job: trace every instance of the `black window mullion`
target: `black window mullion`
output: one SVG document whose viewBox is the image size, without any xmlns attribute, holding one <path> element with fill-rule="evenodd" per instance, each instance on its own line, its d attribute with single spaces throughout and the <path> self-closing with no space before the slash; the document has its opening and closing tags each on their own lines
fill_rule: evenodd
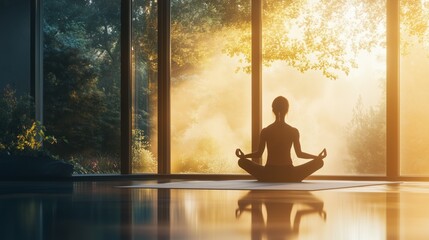
<svg viewBox="0 0 429 240">
<path fill-rule="evenodd" d="M 32 98 L 33 96 L 35 107 L 35 120 L 43 124 L 43 43 L 42 18 L 42 0 L 31 1 L 31 66 L 31 82 L 30 84 L 31 88 L 30 90 Z"/>
<path fill-rule="evenodd" d="M 132 129 L 132 122 L 131 81 L 132 71 L 131 66 L 131 0 L 121 0 L 121 174 L 130 174 L 132 171 L 131 141 Z"/>
<path fill-rule="evenodd" d="M 165 0 L 161 1 L 158 1 L 158 174 L 170 174 L 171 170 L 170 168 L 171 164 L 170 153 L 170 79 L 170 68 L 171 64 L 170 53 L 170 9 L 171 7 L 170 0 Z"/>
</svg>

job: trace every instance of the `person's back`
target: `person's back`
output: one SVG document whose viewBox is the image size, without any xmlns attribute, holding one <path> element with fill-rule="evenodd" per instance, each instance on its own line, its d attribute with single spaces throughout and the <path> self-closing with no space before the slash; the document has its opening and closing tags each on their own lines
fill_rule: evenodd
<svg viewBox="0 0 429 240">
<path fill-rule="evenodd" d="M 297 129 L 292 127 L 284 122 L 276 122 L 266 127 L 260 134 L 265 134 L 265 138 L 267 143 L 267 159 L 266 166 L 292 166 L 291 149 L 293 143 L 294 137 L 297 133 Z"/>
</svg>

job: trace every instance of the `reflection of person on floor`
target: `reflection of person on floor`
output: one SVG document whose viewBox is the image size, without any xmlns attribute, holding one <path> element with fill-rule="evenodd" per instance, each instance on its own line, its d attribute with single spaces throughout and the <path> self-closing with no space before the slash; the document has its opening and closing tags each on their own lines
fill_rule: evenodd
<svg viewBox="0 0 429 240">
<path fill-rule="evenodd" d="M 267 239 L 293 239 L 298 237 L 301 220 L 303 216 L 313 214 L 315 213 L 320 215 L 323 220 L 326 220 L 326 213 L 323 209 L 324 207 L 324 203 L 309 192 L 304 192 L 299 195 L 294 194 L 293 196 L 286 192 L 281 191 L 277 192 L 251 191 L 238 201 L 238 207 L 236 211 L 236 217 L 239 218 L 243 212 L 250 212 L 252 217 L 252 239 L 261 239 L 264 234 L 266 235 Z M 303 209 L 297 209 L 293 219 L 292 220 L 293 206 L 296 204 L 302 204 Z M 262 209 L 262 205 L 265 205 L 266 211 L 266 223 L 264 220 Z"/>
<path fill-rule="evenodd" d="M 238 162 L 239 166 L 252 175 L 259 181 L 272 182 L 299 182 L 307 177 L 322 167 L 324 163 L 323 160 L 328 154 L 324 148 L 318 156 L 313 155 L 302 151 L 301 148 L 299 131 L 285 122 L 285 117 L 289 108 L 289 104 L 286 98 L 280 96 L 275 98 L 272 104 L 272 109 L 277 119 L 272 124 L 263 129 L 260 134 L 259 146 L 256 152 L 244 154 L 241 149 L 237 149 L 235 153 L 239 160 Z M 305 159 L 313 159 L 305 164 L 297 166 L 292 165 L 291 150 L 292 144 L 297 157 Z M 265 150 L 266 144 L 268 153 L 265 167 L 250 160 L 250 158 L 260 158 Z"/>
</svg>

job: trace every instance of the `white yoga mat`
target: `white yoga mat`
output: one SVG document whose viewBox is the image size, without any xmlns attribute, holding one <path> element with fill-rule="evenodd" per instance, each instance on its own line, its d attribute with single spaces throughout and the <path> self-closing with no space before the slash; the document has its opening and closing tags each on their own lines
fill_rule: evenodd
<svg viewBox="0 0 429 240">
<path fill-rule="evenodd" d="M 255 180 L 224 180 L 220 181 L 185 181 L 162 183 L 145 183 L 126 186 L 117 186 L 118 188 L 143 189 L 196 189 L 219 190 L 277 190 L 300 191 L 312 191 L 345 188 L 368 186 L 374 185 L 391 184 L 397 182 L 375 181 L 341 181 L 319 180 L 306 180 L 300 183 L 269 183 L 259 182 Z"/>
</svg>

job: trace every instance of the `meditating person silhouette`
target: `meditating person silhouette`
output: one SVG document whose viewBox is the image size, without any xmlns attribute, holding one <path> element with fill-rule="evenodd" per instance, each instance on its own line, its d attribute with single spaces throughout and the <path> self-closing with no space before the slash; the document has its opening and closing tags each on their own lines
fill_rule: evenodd
<svg viewBox="0 0 429 240">
<path fill-rule="evenodd" d="M 257 151 L 248 154 L 244 154 L 241 149 L 236 149 L 235 155 L 239 158 L 238 165 L 257 179 L 264 182 L 300 182 L 307 177 L 319 169 L 324 165 L 323 159 L 327 156 L 327 152 L 324 148 L 318 156 L 313 155 L 302 151 L 300 141 L 299 131 L 285 122 L 285 117 L 289 109 L 289 104 L 287 99 L 282 96 L 275 98 L 272 104 L 272 110 L 276 117 L 275 121 L 261 131 L 260 136 L 259 145 Z M 312 160 L 304 164 L 297 166 L 292 165 L 291 150 L 292 145 L 293 145 L 297 158 L 312 159 Z M 265 150 L 265 144 L 267 147 L 267 160 L 265 166 L 253 162 L 250 158 L 260 158 Z"/>
</svg>

